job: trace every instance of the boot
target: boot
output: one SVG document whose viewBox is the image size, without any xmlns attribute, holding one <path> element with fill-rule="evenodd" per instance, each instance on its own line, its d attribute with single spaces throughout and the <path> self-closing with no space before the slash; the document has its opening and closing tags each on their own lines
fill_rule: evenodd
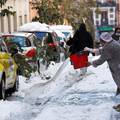
<svg viewBox="0 0 120 120">
<path fill-rule="evenodd" d="M 119 104 L 115 106 L 113 106 L 113 110 L 114 109 L 118 112 L 120 112 L 120 104 Z"/>
<path fill-rule="evenodd" d="M 120 94 L 120 88 L 117 87 L 116 94 L 116 96 Z"/>
</svg>

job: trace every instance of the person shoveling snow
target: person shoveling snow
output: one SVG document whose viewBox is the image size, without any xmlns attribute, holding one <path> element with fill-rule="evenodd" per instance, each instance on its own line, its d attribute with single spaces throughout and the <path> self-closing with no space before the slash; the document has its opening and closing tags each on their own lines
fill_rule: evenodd
<svg viewBox="0 0 120 120">
<path fill-rule="evenodd" d="M 117 41 L 113 40 L 110 34 L 106 32 L 102 33 L 100 36 L 100 40 L 102 47 L 103 48 L 97 49 L 93 49 L 86 47 L 84 49 L 85 51 L 89 51 L 93 53 L 98 54 L 98 53 L 100 54 L 100 58 L 94 61 L 90 62 L 89 61 L 89 65 L 94 65 L 92 66 L 96 67 L 102 64 L 106 61 L 107 61 L 112 75 L 113 79 L 117 86 L 117 88 L 116 95 L 120 94 L 120 45 Z M 120 110 L 120 105 L 115 106 L 113 108 L 117 110 L 119 108 Z"/>
</svg>

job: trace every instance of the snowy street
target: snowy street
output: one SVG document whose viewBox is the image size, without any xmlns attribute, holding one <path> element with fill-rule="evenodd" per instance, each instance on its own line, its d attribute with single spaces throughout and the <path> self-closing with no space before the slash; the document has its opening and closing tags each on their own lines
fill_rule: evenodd
<svg viewBox="0 0 120 120">
<path fill-rule="evenodd" d="M 56 65 L 51 65 L 45 74 L 50 74 L 48 75 L 54 76 L 49 80 L 41 79 L 40 76 L 36 75 L 37 76 L 32 76 L 30 80 L 26 83 L 24 78 L 20 76 L 20 87 L 19 91 L 14 94 L 10 97 L 8 97 L 6 101 L 0 101 L 0 120 L 117 120 L 112 117 L 111 116 L 113 110 L 112 107 L 114 105 L 116 86 L 113 80 L 108 67 L 107 63 L 105 63 L 97 68 L 93 68 L 91 65 L 88 69 L 88 70 L 87 74 L 81 79 L 75 71 L 70 63 L 69 59 L 67 59 L 64 63 L 54 64 Z"/>
<path fill-rule="evenodd" d="M 0 120 L 120 120 L 120 0 L 0 0 Z"/>
</svg>

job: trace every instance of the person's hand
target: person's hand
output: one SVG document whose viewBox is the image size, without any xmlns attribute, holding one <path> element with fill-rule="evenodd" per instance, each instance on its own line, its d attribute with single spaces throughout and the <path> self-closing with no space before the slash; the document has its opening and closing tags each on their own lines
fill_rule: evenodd
<svg viewBox="0 0 120 120">
<path fill-rule="evenodd" d="M 85 46 L 84 51 L 88 51 L 92 53 L 96 54 L 100 51 L 98 49 L 94 49 L 86 47 Z"/>
<path fill-rule="evenodd" d="M 84 51 L 90 51 L 91 48 L 86 47 L 85 46 Z"/>
</svg>

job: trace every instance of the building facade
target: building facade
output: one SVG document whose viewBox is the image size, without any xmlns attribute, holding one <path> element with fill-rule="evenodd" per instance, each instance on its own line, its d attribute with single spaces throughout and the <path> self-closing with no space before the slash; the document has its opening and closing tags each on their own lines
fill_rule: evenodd
<svg viewBox="0 0 120 120">
<path fill-rule="evenodd" d="M 119 27 L 120 27 L 120 0 L 116 0 L 116 26 Z"/>
<path fill-rule="evenodd" d="M 94 24 L 97 30 L 99 30 L 101 32 L 106 31 L 110 31 L 114 30 L 116 23 L 116 0 L 97 0 L 97 7 L 95 8 L 93 8 L 93 18 Z"/>
<path fill-rule="evenodd" d="M 1 8 L 0 9 L 0 13 L 1 11 L 1 10 L 6 9 L 9 7 L 10 9 L 14 14 L 10 15 L 10 14 L 8 15 L 4 15 L 4 16 L 0 14 L 0 32 L 10 32 L 17 31 L 18 27 L 24 24 L 25 23 L 29 22 L 30 21 L 29 18 L 29 0 L 8 0 L 5 5 Z"/>
<path fill-rule="evenodd" d="M 34 0 L 29 0 L 29 18 L 31 22 L 33 18 L 37 16 L 37 12 L 36 9 L 33 9 L 32 2 L 34 2 Z"/>
</svg>

